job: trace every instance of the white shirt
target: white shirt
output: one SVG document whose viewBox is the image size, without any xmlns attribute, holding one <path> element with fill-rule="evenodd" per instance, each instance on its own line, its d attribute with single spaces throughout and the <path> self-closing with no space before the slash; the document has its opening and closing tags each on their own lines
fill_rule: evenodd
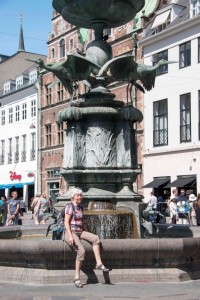
<svg viewBox="0 0 200 300">
<path fill-rule="evenodd" d="M 157 198 L 156 197 L 152 195 L 150 198 L 149 203 L 148 201 L 148 206 L 150 206 L 154 209 L 157 209 Z"/>
</svg>

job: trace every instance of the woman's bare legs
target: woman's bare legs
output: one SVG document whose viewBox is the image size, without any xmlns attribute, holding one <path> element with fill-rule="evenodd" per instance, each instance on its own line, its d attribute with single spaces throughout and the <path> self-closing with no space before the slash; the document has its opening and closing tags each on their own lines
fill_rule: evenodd
<svg viewBox="0 0 200 300">
<path fill-rule="evenodd" d="M 97 265 L 101 265 L 102 264 L 100 252 L 100 244 L 95 244 L 97 245 L 93 245 L 93 249 Z"/>
<path fill-rule="evenodd" d="M 82 261 L 76 259 L 75 264 L 75 279 L 80 279 L 80 271 L 82 263 Z"/>
<path fill-rule="evenodd" d="M 109 272 L 109 268 L 108 270 L 102 263 L 100 252 L 100 244 L 95 244 L 97 245 L 93 245 L 93 249 L 96 261 L 96 269 L 98 269 L 104 272 Z"/>
</svg>

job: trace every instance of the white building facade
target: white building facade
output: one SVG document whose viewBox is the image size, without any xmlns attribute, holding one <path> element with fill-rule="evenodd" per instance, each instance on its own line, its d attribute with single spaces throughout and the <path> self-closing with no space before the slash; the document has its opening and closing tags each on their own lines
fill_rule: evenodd
<svg viewBox="0 0 200 300">
<path fill-rule="evenodd" d="M 171 195 L 171 189 L 175 188 L 188 190 L 192 190 L 196 195 L 200 190 L 200 80 L 200 15 L 198 10 L 200 1 L 172 1 L 173 3 L 158 11 L 154 19 L 148 26 L 146 30 L 146 37 L 139 43 L 143 47 L 144 59 L 144 64 L 151 66 L 163 58 L 169 61 L 176 61 L 176 63 L 163 66 L 158 69 L 155 81 L 155 88 L 148 92 L 144 96 L 144 137 L 145 143 L 143 156 L 144 188 L 144 197 L 149 198 L 150 191 L 154 190 L 155 194 L 163 196 L 166 192 Z"/>
<path fill-rule="evenodd" d="M 20 198 L 22 196 L 25 200 L 26 204 L 30 206 L 30 201 L 37 190 L 38 184 L 37 176 L 38 176 L 37 168 L 38 160 L 38 138 L 37 134 L 38 130 L 38 121 L 37 117 L 38 109 L 38 88 L 36 84 L 37 82 L 37 69 L 34 67 L 24 74 L 16 77 L 16 81 L 12 80 L 12 86 L 9 80 L 5 81 L 4 88 L 0 97 L 1 106 L 0 107 L 0 188 L 0 195 L 10 196 L 13 190 L 17 190 Z"/>
</svg>

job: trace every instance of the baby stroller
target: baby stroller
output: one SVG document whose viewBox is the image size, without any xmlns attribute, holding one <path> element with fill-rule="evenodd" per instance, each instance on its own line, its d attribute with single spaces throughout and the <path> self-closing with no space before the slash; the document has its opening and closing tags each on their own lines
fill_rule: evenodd
<svg viewBox="0 0 200 300">
<path fill-rule="evenodd" d="M 142 213 L 143 218 L 142 219 L 141 225 L 145 228 L 144 237 L 147 238 L 151 235 L 153 234 L 153 229 L 157 230 L 157 226 L 153 224 L 165 224 L 166 222 L 166 217 L 157 210 L 152 208 L 151 206 L 147 206 L 147 207 Z"/>
</svg>

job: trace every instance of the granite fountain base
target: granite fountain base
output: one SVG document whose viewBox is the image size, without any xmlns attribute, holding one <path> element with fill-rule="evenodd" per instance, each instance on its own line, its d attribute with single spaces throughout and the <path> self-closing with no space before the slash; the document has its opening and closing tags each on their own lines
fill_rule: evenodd
<svg viewBox="0 0 200 300">
<path fill-rule="evenodd" d="M 200 278 L 200 229 L 190 227 L 190 237 L 180 238 L 123 239 L 116 239 L 102 240 L 102 259 L 106 266 L 110 268 L 110 273 L 104 275 L 99 271 L 94 269 L 95 265 L 94 257 L 91 245 L 87 242 L 83 242 L 86 249 L 86 259 L 83 264 L 82 273 L 83 282 L 104 282 L 109 283 L 141 281 L 170 281 L 175 282 Z M 71 283 L 74 275 L 74 268 L 75 254 L 65 242 L 60 240 L 51 240 L 51 235 L 47 240 L 45 236 L 47 225 L 41 226 L 17 226 L 12 228 L 0 228 L 0 268 L 1 276 L 0 281 L 18 282 L 30 284 L 62 284 Z M 5 239 L 5 230 L 11 234 L 12 229 L 17 234 L 18 238 Z M 37 235 L 40 238 L 36 239 Z M 44 239 L 41 239 L 42 235 Z"/>
</svg>

